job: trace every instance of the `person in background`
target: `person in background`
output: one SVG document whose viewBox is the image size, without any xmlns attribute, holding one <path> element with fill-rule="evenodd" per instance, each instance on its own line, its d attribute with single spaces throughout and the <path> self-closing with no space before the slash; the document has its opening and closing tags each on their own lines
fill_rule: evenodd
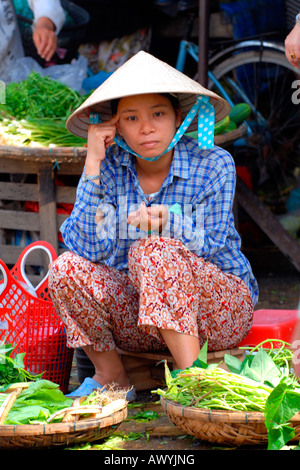
<svg viewBox="0 0 300 470">
<path fill-rule="evenodd" d="M 298 69 L 299 68 L 300 60 L 300 14 L 299 12 L 296 16 L 296 24 L 287 36 L 285 40 L 285 52 L 286 56 L 290 63 Z"/>
<path fill-rule="evenodd" d="M 60 2 L 60 0 L 28 0 L 28 3 L 34 14 L 33 41 L 36 47 L 38 53 L 43 60 L 49 61 L 53 56 L 57 48 L 58 41 L 57 36 L 61 29 L 65 21 L 65 14 Z"/>
<path fill-rule="evenodd" d="M 299 12 L 295 17 L 296 24 L 287 36 L 285 40 L 285 53 L 287 58 L 292 65 L 299 69 L 300 59 L 300 14 Z M 300 378 L 300 314 L 299 316 L 297 325 L 294 332 L 292 344 L 293 351 L 293 367 L 296 375 Z M 299 3 L 299 11 L 300 13 L 300 2 Z M 299 313 L 300 311 L 300 304 L 299 306 Z"/>
<path fill-rule="evenodd" d="M 298 322 L 294 332 L 292 344 L 293 354 L 293 365 L 294 371 L 298 378 L 300 378 L 300 315 L 298 312 Z"/>
<path fill-rule="evenodd" d="M 34 46 L 37 50 L 36 57 L 41 58 L 41 61 L 48 61 L 53 55 L 57 46 L 57 37 L 65 21 L 65 14 L 60 2 L 60 0 L 29 0 L 29 4 L 26 0 L 7 0 L 0 3 L 0 80 L 4 83 L 10 83 L 13 71 L 19 60 L 25 57 L 25 53 L 18 20 L 16 15 L 21 15 L 27 18 L 33 18 L 34 24 L 32 36 L 33 35 Z"/>
<path fill-rule="evenodd" d="M 65 21 L 65 13 L 62 7 L 60 0 L 13 0 L 13 4 L 17 15 L 19 14 L 28 17 L 33 15 L 33 29 L 32 38 L 37 51 L 38 55 L 47 62 L 51 60 L 57 48 L 58 41 L 57 36 L 61 30 Z"/>
</svg>

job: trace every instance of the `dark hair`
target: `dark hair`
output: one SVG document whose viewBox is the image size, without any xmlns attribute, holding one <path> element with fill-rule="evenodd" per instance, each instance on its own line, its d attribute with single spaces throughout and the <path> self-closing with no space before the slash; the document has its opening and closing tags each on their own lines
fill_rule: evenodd
<svg viewBox="0 0 300 470">
<path fill-rule="evenodd" d="M 169 99 L 176 113 L 180 108 L 180 104 L 178 98 L 173 95 L 169 93 L 157 93 Z M 111 107 L 112 113 L 114 116 L 117 112 L 118 104 L 121 98 L 118 98 L 111 101 Z"/>
</svg>

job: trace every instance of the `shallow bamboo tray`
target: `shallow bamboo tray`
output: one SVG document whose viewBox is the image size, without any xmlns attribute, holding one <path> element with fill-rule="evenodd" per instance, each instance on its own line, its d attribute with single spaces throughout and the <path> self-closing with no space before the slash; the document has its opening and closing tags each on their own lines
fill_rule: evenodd
<svg viewBox="0 0 300 470">
<path fill-rule="evenodd" d="M 85 147 L 40 147 L 26 146 L 4 145 L 0 145 L 0 157 L 4 157 L 13 160 L 18 160 L 34 162 L 52 162 L 57 164 L 67 162 L 72 163 L 81 162 L 85 160 L 87 148 Z"/>
<path fill-rule="evenodd" d="M 73 445 L 85 442 L 91 442 L 100 440 L 105 438 L 112 434 L 121 423 L 127 416 L 127 403 L 125 403 L 123 408 L 113 413 L 109 416 L 97 419 L 89 419 L 63 423 L 44 424 L 32 425 L 0 425 L 0 449 L 18 449 L 39 448 L 60 447 Z"/>
<path fill-rule="evenodd" d="M 268 436 L 264 421 L 264 414 L 260 412 L 238 412 L 218 410 L 213 410 L 184 406 L 161 397 L 161 406 L 171 422 L 180 429 L 191 435 L 208 442 L 235 446 L 252 445 L 262 445 L 268 443 Z M 291 442 L 299 442 L 300 438 L 300 413 L 298 413 L 288 422 L 294 427 L 295 435 Z"/>
</svg>

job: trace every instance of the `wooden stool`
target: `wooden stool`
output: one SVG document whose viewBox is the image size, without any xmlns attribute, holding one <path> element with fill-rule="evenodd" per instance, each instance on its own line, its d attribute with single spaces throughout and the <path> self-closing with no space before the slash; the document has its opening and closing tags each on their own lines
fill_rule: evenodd
<svg viewBox="0 0 300 470">
<path fill-rule="evenodd" d="M 168 351 L 136 353 L 126 351 L 118 349 L 119 354 L 126 371 L 131 384 L 134 385 L 137 391 L 148 390 L 157 388 L 163 386 L 164 382 L 164 361 L 166 360 L 170 370 L 175 370 L 177 367 L 175 362 Z M 207 358 L 208 363 L 216 363 L 218 364 L 223 361 L 225 354 L 230 354 L 235 356 L 242 361 L 244 352 L 238 349 L 232 349 L 230 350 L 226 350 L 208 353 Z M 220 366 L 227 369 L 224 361 Z"/>
</svg>

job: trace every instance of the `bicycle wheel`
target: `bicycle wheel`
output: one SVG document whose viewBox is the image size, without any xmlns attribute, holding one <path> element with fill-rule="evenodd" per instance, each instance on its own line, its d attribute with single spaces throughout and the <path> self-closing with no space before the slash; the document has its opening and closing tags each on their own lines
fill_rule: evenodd
<svg viewBox="0 0 300 470">
<path fill-rule="evenodd" d="M 300 165 L 300 94 L 297 95 L 297 89 L 300 85 L 300 76 L 296 69 L 289 63 L 283 53 L 263 49 L 239 52 L 213 66 L 209 73 L 220 83 L 235 105 L 239 102 L 248 102 L 252 108 L 252 113 L 247 122 L 250 131 L 244 141 L 233 146 L 232 152 L 238 164 L 246 164 L 251 170 L 254 186 L 254 190 L 275 213 L 285 212 L 285 204 L 290 191 L 294 186 L 297 175 L 297 169 Z M 220 94 L 213 81 L 209 79 L 208 87 Z"/>
</svg>

